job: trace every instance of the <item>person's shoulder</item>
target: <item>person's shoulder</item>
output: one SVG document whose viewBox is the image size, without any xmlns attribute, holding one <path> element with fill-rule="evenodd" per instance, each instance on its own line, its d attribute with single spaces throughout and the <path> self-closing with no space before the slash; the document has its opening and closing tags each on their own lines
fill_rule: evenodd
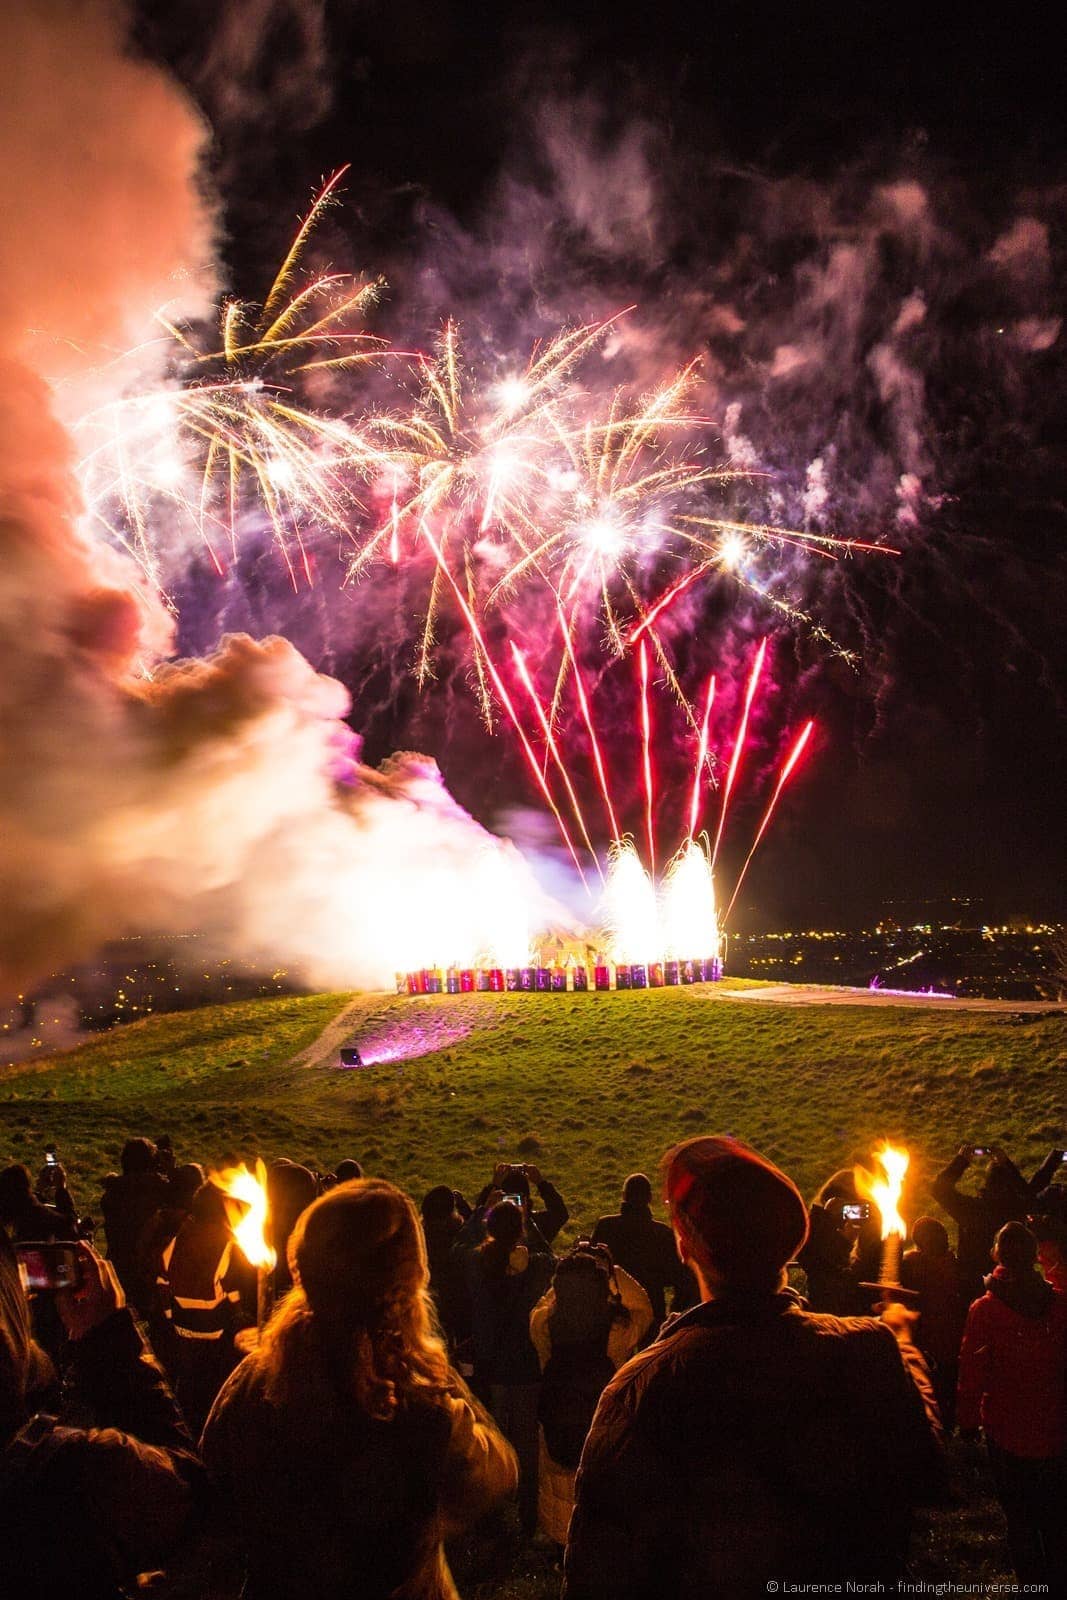
<svg viewBox="0 0 1067 1600">
<path fill-rule="evenodd" d="M 224 1381 L 216 1396 L 207 1424 L 208 1429 L 224 1415 L 264 1402 L 266 1398 L 266 1377 L 259 1363 L 252 1354 L 243 1358 Z"/>
<path fill-rule="evenodd" d="M 829 1313 L 814 1312 L 798 1307 L 788 1315 L 788 1325 L 802 1336 L 815 1340 L 847 1341 L 857 1348 L 864 1344 L 896 1348 L 896 1339 L 891 1329 L 876 1316 L 840 1316 Z"/>
</svg>

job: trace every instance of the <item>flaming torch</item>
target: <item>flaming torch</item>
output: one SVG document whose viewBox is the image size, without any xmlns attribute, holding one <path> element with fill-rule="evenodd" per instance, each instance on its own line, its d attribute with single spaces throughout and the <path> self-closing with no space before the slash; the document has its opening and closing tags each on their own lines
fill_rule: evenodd
<svg viewBox="0 0 1067 1600">
<path fill-rule="evenodd" d="M 904 1181 L 910 1162 L 908 1150 L 894 1147 L 886 1141 L 872 1152 L 882 1175 L 873 1178 L 861 1167 L 856 1167 L 855 1174 L 857 1190 L 877 1206 L 881 1219 L 882 1249 L 878 1283 L 864 1284 L 862 1288 L 877 1290 L 881 1298 L 911 1299 L 910 1292 L 900 1285 L 900 1270 L 903 1246 L 907 1233 L 907 1225 L 900 1213 L 899 1207 Z"/>
<path fill-rule="evenodd" d="M 257 1158 L 254 1175 L 244 1163 L 213 1174 L 211 1180 L 223 1193 L 226 1203 L 227 1219 L 236 1244 L 248 1262 L 257 1271 L 257 1342 L 272 1308 L 272 1276 L 277 1260 L 277 1253 L 269 1241 L 269 1218 L 266 1183 L 266 1169 L 261 1159 Z"/>
</svg>

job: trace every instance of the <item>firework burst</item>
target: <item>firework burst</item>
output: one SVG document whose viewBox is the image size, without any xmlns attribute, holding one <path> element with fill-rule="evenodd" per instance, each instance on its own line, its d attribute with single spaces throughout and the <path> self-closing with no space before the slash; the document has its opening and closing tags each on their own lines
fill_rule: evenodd
<svg viewBox="0 0 1067 1600">
<path fill-rule="evenodd" d="M 310 373 L 350 371 L 382 357 L 386 344 L 360 326 L 382 289 L 381 279 L 360 281 L 343 273 L 309 273 L 305 260 L 314 231 L 335 199 L 344 168 L 317 193 L 261 306 L 227 298 L 221 305 L 217 327 L 206 340 L 196 328 L 171 321 L 164 309 L 157 313 L 167 357 L 171 382 L 148 393 L 133 393 L 83 416 L 75 431 L 85 450 L 78 467 L 88 513 L 95 525 L 131 554 L 158 589 L 166 589 L 157 541 L 160 521 L 194 529 L 220 574 L 237 552 L 241 517 L 256 506 L 293 583 L 311 580 L 308 534 L 325 528 L 348 538 L 360 508 L 356 488 L 383 456 L 370 431 L 302 405 L 294 395 Z M 131 363 L 146 353 L 144 346 L 127 354 Z"/>
</svg>

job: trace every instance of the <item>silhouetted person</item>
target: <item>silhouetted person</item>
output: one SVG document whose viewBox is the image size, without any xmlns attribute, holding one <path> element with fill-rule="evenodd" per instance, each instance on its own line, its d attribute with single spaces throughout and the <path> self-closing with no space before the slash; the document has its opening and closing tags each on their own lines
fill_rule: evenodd
<svg viewBox="0 0 1067 1600">
<path fill-rule="evenodd" d="M 613 1263 L 607 1246 L 581 1242 L 557 1263 L 552 1285 L 531 1313 L 530 1332 L 543 1371 L 539 1402 L 540 1440 L 538 1484 L 538 1528 L 561 1547 L 565 1544 L 573 1506 L 575 1471 L 601 1393 L 618 1368 L 638 1350 L 653 1322 L 650 1296 L 634 1277 Z"/>
<path fill-rule="evenodd" d="M 591 1236 L 592 1242 L 607 1245 L 615 1264 L 632 1276 L 648 1294 L 652 1309 L 652 1332 L 657 1329 L 666 1316 L 666 1290 L 672 1291 L 672 1310 L 678 1311 L 694 1303 L 697 1296 L 695 1278 L 679 1259 L 670 1227 L 652 1217 L 652 1186 L 646 1175 L 636 1172 L 625 1180 L 619 1214 L 599 1217 Z"/>
<path fill-rule="evenodd" d="M 993 1146 L 979 1192 L 972 1194 L 959 1190 L 958 1183 L 975 1159 L 973 1145 L 962 1145 L 955 1157 L 931 1184 L 931 1195 L 958 1226 L 957 1256 L 968 1298 L 980 1295 L 996 1232 L 1009 1220 L 1024 1220 L 1033 1202 L 1029 1187 L 1019 1171 L 999 1146 Z"/>
<path fill-rule="evenodd" d="M 527 1224 L 527 1209 L 504 1199 L 499 1190 L 490 1190 L 487 1206 L 476 1208 L 457 1239 L 455 1248 L 462 1258 L 471 1311 L 473 1348 L 473 1388 L 487 1405 L 519 1457 L 519 1521 L 525 1535 L 532 1536 L 537 1527 L 538 1405 L 541 1369 L 529 1332 L 530 1313 L 551 1280 L 555 1260 L 537 1230 Z"/>
<path fill-rule="evenodd" d="M 927 1360 L 945 1432 L 950 1434 L 954 1425 L 960 1348 L 969 1303 L 964 1291 L 964 1283 L 944 1225 L 932 1217 L 921 1217 L 913 1224 L 912 1235 L 915 1246 L 904 1254 L 901 1266 L 901 1284 L 918 1294 L 919 1320 L 916 1341 Z"/>
<path fill-rule="evenodd" d="M 354 1158 L 346 1158 L 338 1162 L 335 1170 L 335 1174 L 338 1184 L 360 1179 L 364 1176 L 362 1164 Z"/>
<path fill-rule="evenodd" d="M 491 1181 L 481 1192 L 476 1203 L 479 1208 L 485 1206 L 490 1193 L 493 1189 L 503 1194 L 516 1194 L 523 1208 L 526 1229 L 531 1236 L 535 1233 L 548 1247 L 569 1220 L 569 1211 L 558 1189 L 543 1176 L 539 1168 L 532 1164 L 514 1164 L 502 1162 L 495 1167 Z M 541 1210 L 534 1207 L 533 1191 L 535 1187 L 542 1203 Z"/>
<path fill-rule="evenodd" d="M 695 1271 L 702 1303 L 669 1320 L 659 1338 L 622 1368 L 602 1396 L 581 1460 L 565 1562 L 565 1600 L 703 1600 L 710 1595 L 739 1600 L 767 1593 L 783 1576 L 801 1583 L 896 1579 L 905 1569 L 912 1505 L 940 1482 L 939 1423 L 920 1352 L 875 1318 L 838 1319 L 806 1312 L 785 1283 L 784 1269 L 807 1236 L 807 1210 L 794 1184 L 770 1163 L 730 1137 L 692 1139 L 670 1150 L 664 1160 L 666 1188 L 679 1254 Z M 894 1322 L 905 1335 L 908 1320 L 893 1307 Z"/>
<path fill-rule="evenodd" d="M 153 1249 L 158 1234 L 160 1215 L 168 1201 L 168 1184 L 155 1168 L 156 1148 L 147 1138 L 135 1138 L 126 1142 L 121 1153 L 121 1175 L 108 1175 L 104 1182 L 101 1205 L 106 1234 L 108 1258 L 113 1264 L 128 1300 L 145 1316 L 150 1311 L 154 1294 L 157 1264 Z"/>
<path fill-rule="evenodd" d="M 470 1299 L 462 1260 L 453 1248 L 471 1211 L 462 1196 L 445 1185 L 439 1185 L 430 1190 L 422 1201 L 421 1216 L 430 1276 L 430 1289 L 450 1351 L 460 1370 L 471 1368 L 471 1320 Z"/>
<path fill-rule="evenodd" d="M 299 1218 L 318 1196 L 318 1185 L 315 1174 L 307 1168 L 288 1161 L 278 1161 L 273 1164 L 268 1172 L 267 1183 L 271 1231 L 273 1246 L 277 1253 L 277 1263 L 274 1274 L 274 1290 L 279 1299 L 291 1286 L 287 1252 L 289 1238 Z"/>
<path fill-rule="evenodd" d="M 31 1175 L 28 1168 L 21 1164 L 14 1164 L 0 1172 L 0 1221 L 12 1239 L 18 1241 L 73 1241 L 77 1234 L 76 1219 L 52 1206 L 43 1204 L 34 1194 Z"/>
<path fill-rule="evenodd" d="M 1011 1561 L 1020 1584 L 1045 1584 L 1052 1595 L 1067 1593 L 1067 1539 L 1064 1527 L 1067 1480 L 1064 1455 L 1067 1437 L 1067 1301 L 1036 1272 L 1037 1240 L 1023 1224 L 1011 1221 L 998 1231 L 993 1251 L 994 1271 L 985 1281 L 986 1293 L 969 1308 L 961 1353 L 957 1415 L 961 1433 L 975 1434 L 982 1427 L 997 1494 L 1005 1514 Z"/>
<path fill-rule="evenodd" d="M 158 1340 L 153 1327 L 153 1339 L 174 1383 L 181 1407 L 191 1427 L 199 1434 L 219 1388 L 237 1361 L 233 1339 L 240 1323 L 239 1277 L 230 1269 L 236 1250 L 222 1191 L 208 1181 L 200 1186 L 179 1231 L 162 1252 L 158 1296 Z"/>
</svg>

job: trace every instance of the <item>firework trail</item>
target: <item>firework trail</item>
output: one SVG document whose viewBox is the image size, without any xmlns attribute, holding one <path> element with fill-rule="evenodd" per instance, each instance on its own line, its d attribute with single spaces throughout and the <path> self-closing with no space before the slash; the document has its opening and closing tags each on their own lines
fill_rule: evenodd
<svg viewBox="0 0 1067 1600">
<path fill-rule="evenodd" d="M 716 678 L 714 673 L 709 679 L 706 693 L 704 711 L 701 723 L 697 757 L 694 773 L 689 818 L 689 839 L 695 838 L 700 812 L 700 799 L 705 768 L 708 757 L 708 742 L 710 718 L 716 691 Z"/>
<path fill-rule="evenodd" d="M 573 644 L 572 631 L 557 595 L 556 606 L 566 658 L 574 677 L 576 692 L 582 716 L 590 742 L 591 751 L 601 793 L 606 809 L 613 841 L 620 838 L 620 830 L 611 794 L 600 744 L 592 716 L 588 697 Z"/>
<path fill-rule="evenodd" d="M 654 792 L 651 753 L 651 739 L 652 735 L 649 696 L 648 654 L 646 644 L 642 640 L 639 653 L 642 756 L 645 796 L 645 813 L 650 872 L 654 877 L 656 869 L 654 821 Z"/>
<path fill-rule="evenodd" d="M 546 713 L 531 678 L 521 651 L 512 641 L 511 649 L 514 662 L 523 685 L 531 701 L 547 747 L 560 775 L 585 844 L 602 879 L 603 874 L 585 822 L 584 816 L 567 767 L 560 752 L 559 746 Z"/>
<path fill-rule="evenodd" d="M 747 735 L 748 722 L 763 666 L 768 642 L 766 636 L 761 642 L 749 677 L 730 761 L 721 797 L 719 820 L 711 855 L 712 869 L 716 863 L 728 809 Z"/>
<path fill-rule="evenodd" d="M 772 795 L 734 888 L 730 901 L 723 919 L 724 924 L 728 919 L 752 859 L 770 823 L 782 792 L 811 737 L 815 723 L 810 720 L 804 726 L 783 766 Z"/>
<path fill-rule="evenodd" d="M 528 764 L 537 785 L 554 817 L 561 835 L 584 887 L 589 887 L 569 832 L 519 717 L 504 681 L 494 663 L 474 612 L 452 574 L 445 564 L 430 530 L 426 527 L 423 531 L 424 538 L 437 555 L 441 571 L 455 598 L 497 693 L 515 729 Z"/>
</svg>

